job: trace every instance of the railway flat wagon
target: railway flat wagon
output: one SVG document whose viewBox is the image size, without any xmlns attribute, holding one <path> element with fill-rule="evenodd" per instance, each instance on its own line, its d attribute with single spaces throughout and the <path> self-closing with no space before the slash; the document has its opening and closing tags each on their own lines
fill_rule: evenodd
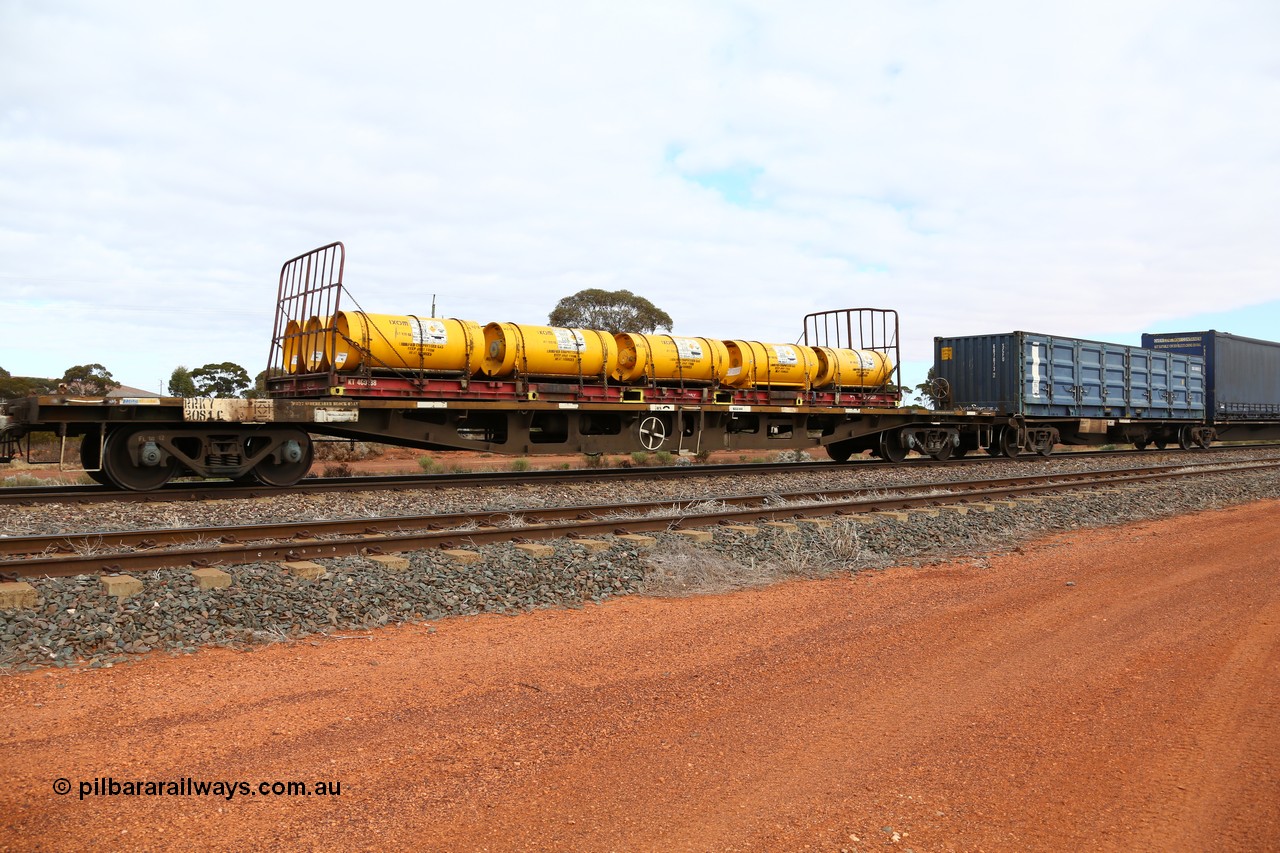
<svg viewBox="0 0 1280 853">
<path fill-rule="evenodd" d="M 935 338 L 935 375 L 950 405 L 997 412 L 1025 420 L 1028 431 L 1040 433 L 1039 442 L 1049 440 L 1048 431 L 1057 430 L 1059 441 L 1073 445 L 1118 441 L 1162 445 L 1175 440 L 1185 445 L 1207 445 L 1213 438 L 1201 425 L 1206 413 L 1205 359 L 1197 355 L 1020 331 L 1009 333 Z"/>
</svg>

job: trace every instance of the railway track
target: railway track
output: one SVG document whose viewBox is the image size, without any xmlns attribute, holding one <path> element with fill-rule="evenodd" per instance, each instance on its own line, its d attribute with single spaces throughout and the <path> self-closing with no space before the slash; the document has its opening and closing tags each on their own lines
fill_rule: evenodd
<svg viewBox="0 0 1280 853">
<path fill-rule="evenodd" d="M 36 505 L 57 503 L 80 504 L 111 502 L 173 502 L 255 498 L 286 494 L 498 486 L 517 484 L 544 484 L 669 479 L 845 469 L 849 465 L 878 467 L 896 465 L 876 458 L 863 458 L 844 463 L 825 461 L 776 463 L 751 463 L 684 466 L 457 473 L 420 475 L 396 475 L 306 479 L 293 486 L 277 488 L 258 484 L 246 485 L 228 481 L 176 482 L 151 492 L 121 490 L 101 485 L 49 486 L 25 486 L 0 489 L 0 504 Z M 1216 445 L 1206 450 L 1145 450 L 1082 451 L 1059 454 L 1049 459 L 1069 459 L 1141 456 L 1159 453 L 1187 453 L 1198 456 L 1208 453 L 1242 450 L 1246 446 Z M 989 463 L 993 457 L 979 454 L 939 462 L 926 457 L 910 459 L 895 466 L 959 466 Z M 1011 459 L 1000 457 L 1001 462 L 1044 462 L 1045 456 L 1025 455 Z M 1280 448 L 1280 444 L 1249 446 L 1261 450 Z"/>
<path fill-rule="evenodd" d="M 507 541 L 687 529 L 730 523 L 837 516 L 944 506 L 1194 476 L 1280 468 L 1280 456 L 1219 464 L 1211 461 L 1076 473 L 1058 473 L 943 483 L 922 483 L 875 489 L 851 488 L 721 496 L 713 500 L 669 500 L 513 510 L 216 527 L 159 529 L 45 536 L 0 537 L 0 577 L 11 579 L 167 568 L 313 559 Z"/>
</svg>

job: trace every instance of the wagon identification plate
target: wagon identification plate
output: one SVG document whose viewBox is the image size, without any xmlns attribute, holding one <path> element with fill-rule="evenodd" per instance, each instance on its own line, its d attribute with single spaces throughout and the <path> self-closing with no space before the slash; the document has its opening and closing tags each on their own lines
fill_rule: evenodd
<svg viewBox="0 0 1280 853">
<path fill-rule="evenodd" d="M 269 422 L 275 420 L 274 401 L 269 399 L 228 399 L 206 398 L 184 398 L 183 403 L 183 420 L 190 422 Z"/>
</svg>

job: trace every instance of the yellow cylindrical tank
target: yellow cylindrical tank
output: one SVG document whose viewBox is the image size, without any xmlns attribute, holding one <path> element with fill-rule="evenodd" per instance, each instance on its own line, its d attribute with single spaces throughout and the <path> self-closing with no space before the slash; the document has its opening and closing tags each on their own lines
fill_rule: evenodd
<svg viewBox="0 0 1280 853">
<path fill-rule="evenodd" d="M 312 316 L 307 321 L 303 328 L 301 353 L 301 372 L 310 373 L 320 372 L 328 369 L 329 363 L 326 351 L 326 340 L 330 318 L 326 317 Z"/>
<path fill-rule="evenodd" d="M 484 327 L 484 355 L 480 370 L 488 377 L 499 378 L 516 375 L 535 376 L 593 377 L 613 374 L 617 361 L 617 344 L 612 334 L 596 330 L 574 329 L 493 322 Z"/>
<path fill-rule="evenodd" d="M 728 351 L 723 341 L 706 338 L 634 333 L 620 333 L 614 336 L 618 350 L 617 365 L 613 373 L 615 379 L 626 384 L 651 380 L 659 382 L 680 381 L 711 383 L 722 381 L 728 366 Z"/>
<path fill-rule="evenodd" d="M 333 326 L 335 333 L 330 342 L 328 357 L 335 370 L 342 372 L 352 371 L 363 365 L 373 369 L 386 369 L 476 374 L 482 353 L 483 335 L 478 323 L 468 320 L 420 317 L 413 315 L 370 314 L 353 311 L 336 313 Z"/>
<path fill-rule="evenodd" d="M 878 387 L 888 382 L 892 374 L 893 365 L 885 354 L 875 350 L 870 350 L 822 347 L 814 347 L 819 364 L 819 371 L 814 383 L 814 388 L 824 388 L 828 386 L 870 388 Z"/>
<path fill-rule="evenodd" d="M 300 354 L 302 349 L 302 327 L 296 320 L 290 319 L 287 323 L 281 340 L 283 367 L 284 372 L 288 374 L 295 374 L 300 372 L 302 365 Z"/>
<path fill-rule="evenodd" d="M 728 369 L 722 383 L 734 388 L 777 387 L 811 388 L 819 370 L 818 360 L 813 348 L 796 344 L 769 344 L 753 341 L 732 340 L 724 342 L 729 356 Z"/>
</svg>

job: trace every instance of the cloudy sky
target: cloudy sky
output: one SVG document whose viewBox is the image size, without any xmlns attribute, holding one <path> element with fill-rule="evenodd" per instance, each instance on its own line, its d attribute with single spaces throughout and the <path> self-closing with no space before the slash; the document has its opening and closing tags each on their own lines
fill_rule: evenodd
<svg viewBox="0 0 1280 853">
<path fill-rule="evenodd" d="M 923 372 L 935 336 L 1026 330 L 1136 343 L 1141 332 L 1211 328 L 1280 340 L 1280 3 L 1260 2 L 697 2 L 217 2 L 75 2 L 0 0 L 0 365 L 16 375 L 58 376 L 73 364 L 101 362 L 124 384 L 157 390 L 175 366 L 234 360 L 254 374 L 265 366 L 279 270 L 285 259 L 336 239 L 346 242 L 348 289 L 370 311 L 427 314 L 434 293 L 442 316 L 541 323 L 559 298 L 585 287 L 629 288 L 669 311 L 680 334 L 793 341 L 807 312 L 863 305 L 898 309 L 910 373 Z"/>
</svg>

